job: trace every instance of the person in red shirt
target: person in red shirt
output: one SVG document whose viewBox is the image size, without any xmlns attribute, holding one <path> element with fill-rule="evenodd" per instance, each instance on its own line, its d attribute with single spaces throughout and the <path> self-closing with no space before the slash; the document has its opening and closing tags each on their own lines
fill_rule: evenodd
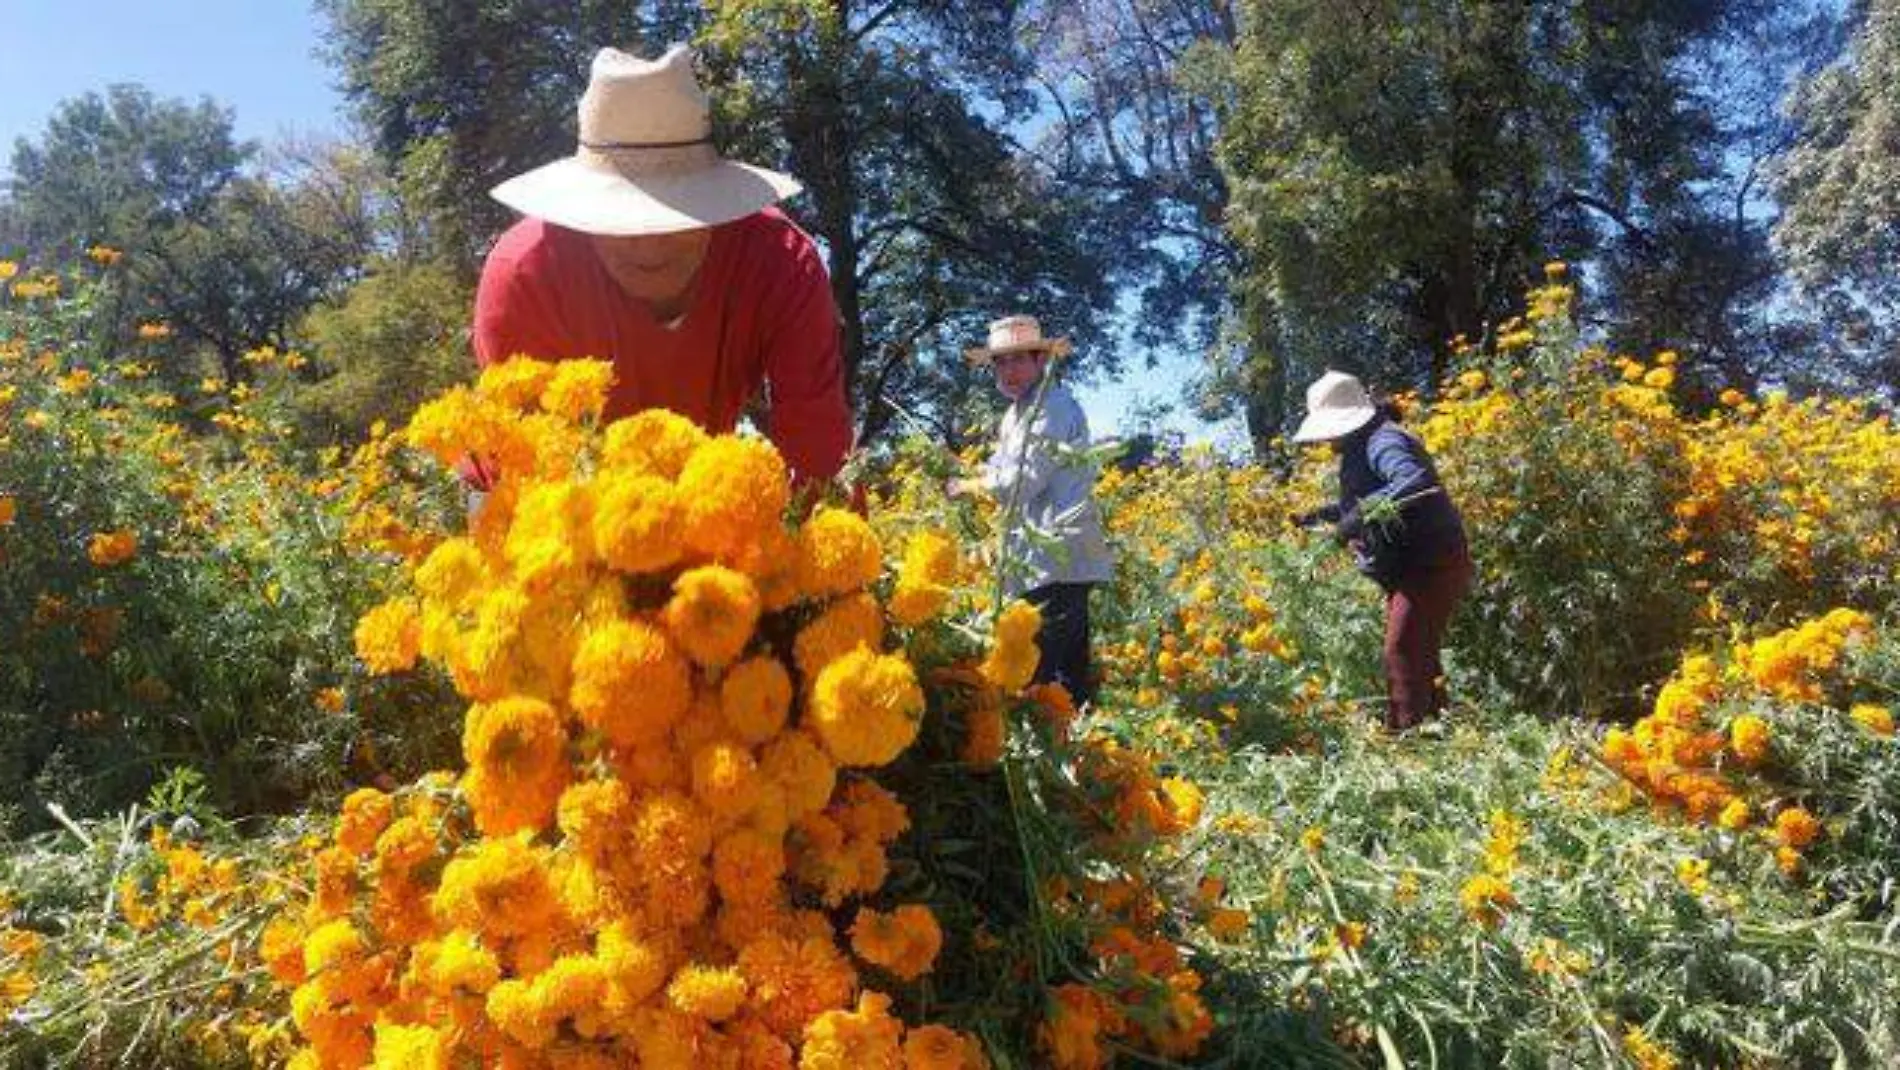
<svg viewBox="0 0 1900 1070">
<path fill-rule="evenodd" d="M 503 234 L 486 258 L 474 306 L 474 349 L 482 367 L 522 354 L 541 359 L 610 359 L 616 375 L 603 418 L 611 420 L 654 406 L 671 409 L 715 432 L 731 431 L 755 400 L 764 400 L 764 428 L 802 484 L 828 480 L 837 473 L 852 442 L 835 306 L 825 266 L 811 238 L 772 205 L 802 188 L 788 176 L 721 158 L 711 144 L 708 102 L 693 75 L 691 50 L 676 45 L 658 60 L 644 60 L 610 48 L 597 53 L 580 110 L 580 145 L 575 155 L 507 180 L 491 195 L 527 216 Z M 491 476 L 477 464 L 473 481 L 484 486 Z"/>
</svg>

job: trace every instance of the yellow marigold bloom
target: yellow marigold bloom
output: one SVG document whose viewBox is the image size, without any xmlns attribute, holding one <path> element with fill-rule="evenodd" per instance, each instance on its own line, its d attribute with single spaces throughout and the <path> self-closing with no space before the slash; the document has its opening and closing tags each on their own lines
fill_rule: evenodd
<svg viewBox="0 0 1900 1070">
<path fill-rule="evenodd" d="M 786 723 L 793 695 L 793 687 L 789 673 L 777 659 L 766 654 L 744 660 L 728 671 L 721 683 L 719 695 L 721 717 L 725 725 L 745 743 L 753 745 L 762 744 L 778 735 Z"/>
<path fill-rule="evenodd" d="M 902 1066 L 901 1038 L 904 1024 L 889 1014 L 890 998 L 880 993 L 866 992 L 860 995 L 856 1011 L 830 1010 L 817 1016 L 805 1030 L 798 1070 L 899 1070 Z"/>
<path fill-rule="evenodd" d="M 426 1025 L 408 1026 L 378 1020 L 374 1027 L 375 1038 L 372 1060 L 373 1070 L 448 1070 L 453 1064 L 455 1045 L 450 1033 Z"/>
<path fill-rule="evenodd" d="M 258 955 L 274 979 L 281 985 L 288 987 L 301 983 L 306 977 L 303 928 L 287 916 L 279 915 L 266 924 L 259 938 Z"/>
<path fill-rule="evenodd" d="M 1771 734 L 1768 724 L 1758 716 L 1745 714 L 1737 717 L 1731 722 L 1730 729 L 1731 750 L 1745 762 L 1753 764 L 1762 761 L 1769 754 Z"/>
<path fill-rule="evenodd" d="M 668 1000 L 678 1012 L 711 1022 L 722 1022 L 732 1017 L 744 1003 L 747 992 L 746 980 L 736 968 L 715 968 L 695 965 L 686 967 L 675 974 L 667 989 Z"/>
<path fill-rule="evenodd" d="M 740 552 L 759 530 L 779 525 L 789 497 L 788 473 L 783 461 L 770 443 L 723 434 L 708 441 L 692 454 L 679 478 L 680 496 L 685 508 L 685 540 L 689 549 L 712 558 L 727 558 Z"/>
<path fill-rule="evenodd" d="M 362 935 L 349 919 L 341 918 L 327 922 L 310 932 L 304 942 L 304 957 L 307 971 L 313 975 L 341 971 L 366 956 L 367 946 Z"/>
<path fill-rule="evenodd" d="M 1642 377 L 1645 385 L 1658 390 L 1667 390 L 1674 384 L 1676 373 L 1672 367 L 1664 366 L 1652 368 Z"/>
<path fill-rule="evenodd" d="M 406 599 L 395 599 L 373 608 L 358 622 L 353 636 L 358 656 L 371 674 L 384 674 L 406 671 L 414 666 L 420 653 L 421 639 L 421 617 L 416 602 Z"/>
<path fill-rule="evenodd" d="M 613 365 L 608 361 L 592 359 L 559 361 L 539 400 L 545 411 L 574 423 L 598 419 L 603 410 L 614 379 Z"/>
<path fill-rule="evenodd" d="M 617 744 L 632 746 L 660 739 L 680 720 L 692 703 L 691 669 L 664 632 L 644 622 L 614 619 L 589 629 L 574 658 L 569 701 L 581 720 Z"/>
<path fill-rule="evenodd" d="M 489 583 L 488 568 L 480 549 L 472 540 L 464 537 L 451 537 L 437 545 L 414 573 L 415 587 L 426 599 L 452 609 L 460 609 L 469 604 Z"/>
<path fill-rule="evenodd" d="M 669 970 L 666 952 L 657 943 L 643 938 L 626 921 L 614 921 L 602 928 L 596 939 L 596 955 L 606 969 L 609 984 L 608 1009 L 630 1010 L 658 992 L 667 981 Z"/>
<path fill-rule="evenodd" d="M 1467 915 L 1474 921 L 1488 928 L 1495 928 L 1501 923 L 1503 911 L 1516 907 L 1517 903 L 1509 883 L 1485 872 L 1470 877 L 1460 890 L 1460 902 Z"/>
<path fill-rule="evenodd" d="M 138 554 L 138 535 L 126 528 L 112 531 L 97 533 L 92 536 L 88 545 L 88 556 L 92 563 L 101 568 L 114 567 L 130 560 Z"/>
<path fill-rule="evenodd" d="M 991 1065 L 980 1041 L 973 1037 L 945 1026 L 932 1024 L 909 1029 L 903 1044 L 904 1070 L 989 1070 Z"/>
<path fill-rule="evenodd" d="M 750 1011 L 782 1038 L 794 1042 L 803 1035 L 806 1025 L 822 1014 L 847 1006 L 857 988 L 857 973 L 828 937 L 799 937 L 768 932 L 741 949 L 736 963 L 750 990 Z"/>
<path fill-rule="evenodd" d="M 315 706 L 324 712 L 334 714 L 343 712 L 347 704 L 347 699 L 345 693 L 341 688 L 331 687 L 319 690 L 314 699 Z"/>
<path fill-rule="evenodd" d="M 606 466 L 621 468 L 633 473 L 648 474 L 667 480 L 678 479 L 691 456 L 709 439 L 704 430 L 688 418 L 666 409 L 649 409 L 610 424 L 605 433 L 601 456 Z"/>
<path fill-rule="evenodd" d="M 861 907 L 850 930 L 853 949 L 860 958 L 904 981 L 912 981 L 930 971 L 941 948 L 943 935 L 935 916 L 927 906 L 907 903 L 889 914 Z"/>
<path fill-rule="evenodd" d="M 1474 369 L 1460 374 L 1457 378 L 1458 385 L 1465 390 L 1474 392 L 1483 388 L 1487 383 L 1487 377 L 1483 371 Z"/>
<path fill-rule="evenodd" d="M 542 932 L 553 919 L 556 899 L 549 884 L 543 852 L 533 847 L 526 835 L 484 839 L 446 864 L 432 903 L 433 912 L 440 925 L 498 939 Z"/>
<path fill-rule="evenodd" d="M 1700 896 L 1706 894 L 1709 889 L 1708 875 L 1711 863 L 1706 859 L 1698 858 L 1684 858 L 1677 861 L 1675 870 L 1678 881 L 1693 895 Z"/>
<path fill-rule="evenodd" d="M 793 820 L 823 810 L 830 799 L 836 784 L 836 766 L 822 747 L 805 731 L 792 731 L 784 734 L 766 745 L 761 756 L 761 769 L 765 776 L 783 789 L 787 814 Z"/>
<path fill-rule="evenodd" d="M 567 780 L 566 734 L 558 713 L 545 702 L 520 696 L 472 706 L 466 719 L 463 744 L 470 768 L 463 780 L 463 791 L 484 835 L 506 835 L 523 830 L 542 830 L 552 821 Z"/>
<path fill-rule="evenodd" d="M 662 478 L 630 470 L 609 470 L 598 476 L 592 524 L 593 545 L 600 559 L 613 568 L 635 574 L 662 571 L 676 564 L 683 553 L 681 504 L 673 484 Z"/>
<path fill-rule="evenodd" d="M 343 803 L 336 835 L 337 846 L 359 856 L 367 855 L 374 851 L 378 839 L 393 818 L 393 800 L 386 794 L 374 788 L 362 788 L 350 794 Z"/>
<path fill-rule="evenodd" d="M 718 564 L 689 569 L 675 580 L 673 595 L 663 611 L 663 618 L 675 642 L 699 665 L 711 668 L 723 667 L 739 656 L 749 642 L 762 610 L 756 586 L 745 574 Z"/>
<path fill-rule="evenodd" d="M 1880 736 L 1892 736 L 1895 732 L 1895 721 L 1891 710 L 1887 707 L 1868 704 L 1856 704 L 1849 711 L 1851 719 L 1869 731 Z"/>
<path fill-rule="evenodd" d="M 1821 824 L 1806 808 L 1791 807 L 1778 813 L 1774 821 L 1776 837 L 1780 844 L 1797 850 L 1807 847 L 1821 834 Z"/>
<path fill-rule="evenodd" d="M 824 668 L 837 659 L 862 647 L 876 651 L 881 647 L 884 635 L 883 614 L 875 599 L 865 592 L 836 600 L 816 618 L 801 629 L 794 640 L 794 660 L 797 668 L 808 683 L 815 681 Z"/>
<path fill-rule="evenodd" d="M 1302 847 L 1310 853 L 1316 853 L 1323 848 L 1325 841 L 1325 829 L 1320 826 L 1311 826 L 1303 830 L 1300 839 Z"/>
<path fill-rule="evenodd" d="M 1624 1033 L 1623 1040 L 1625 1051 L 1638 1070 L 1677 1070 L 1679 1063 L 1674 1054 L 1648 1037 L 1642 1028 L 1632 1026 Z"/>
<path fill-rule="evenodd" d="M 555 363 L 518 356 L 482 369 L 475 388 L 477 394 L 492 399 L 517 410 L 526 411 L 536 406 L 555 374 Z"/>
<path fill-rule="evenodd" d="M 1041 625 L 1041 612 L 1028 602 L 1014 601 L 996 619 L 992 648 L 979 668 L 983 676 L 998 687 L 1009 692 L 1019 691 L 1031 682 L 1041 657 L 1035 641 Z"/>
<path fill-rule="evenodd" d="M 808 597 L 819 598 L 841 595 L 861 589 L 876 580 L 883 570 L 882 547 L 877 535 L 863 517 L 849 510 L 826 506 L 817 510 L 798 531 L 798 586 Z"/>
<path fill-rule="evenodd" d="M 948 601 L 959 565 L 959 555 L 955 543 L 944 534 L 934 531 L 921 531 L 907 543 L 890 604 L 892 617 L 903 626 L 913 627 L 935 617 Z"/>
<path fill-rule="evenodd" d="M 559 1021 L 547 1015 L 535 995 L 532 981 L 519 979 L 508 979 L 498 983 L 487 993 L 484 1006 L 487 1020 L 506 1037 L 529 1049 L 541 1049 L 552 1043 L 556 1037 Z"/>
<path fill-rule="evenodd" d="M 532 595 L 588 566 L 592 551 L 592 499 L 586 490 L 567 481 L 531 486 L 518 503 L 502 550 L 513 569 L 517 581 Z"/>
<path fill-rule="evenodd" d="M 1722 828 L 1732 831 L 1738 831 L 1747 827 L 1751 820 L 1750 808 L 1744 800 L 1737 798 L 1729 801 L 1723 808 L 1718 817 L 1718 823 Z"/>
<path fill-rule="evenodd" d="M 900 656 L 883 655 L 861 648 L 834 661 L 821 672 L 814 687 L 809 716 L 814 731 L 839 764 L 847 766 L 881 766 L 895 759 L 916 737 L 926 701 L 909 662 Z"/>
<path fill-rule="evenodd" d="M 1748 398 L 1741 391 L 1734 388 L 1728 388 L 1723 390 L 1719 396 L 1720 403 L 1729 408 L 1736 408 L 1742 405 Z"/>
<path fill-rule="evenodd" d="M 730 824 L 742 818 L 756 806 L 760 795 L 761 779 L 757 764 L 744 746 L 726 742 L 713 742 L 700 747 L 693 755 L 691 765 L 693 797 L 716 818 Z"/>
</svg>

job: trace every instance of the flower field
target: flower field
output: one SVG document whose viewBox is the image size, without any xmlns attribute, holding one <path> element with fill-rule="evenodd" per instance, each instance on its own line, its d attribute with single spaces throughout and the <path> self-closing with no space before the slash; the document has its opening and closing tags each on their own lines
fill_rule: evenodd
<svg viewBox="0 0 1900 1070">
<path fill-rule="evenodd" d="M 1883 1066 L 1899 1062 L 1900 706 L 1900 431 L 1872 404 L 1850 400 L 1694 395 L 1669 354 L 1619 357 L 1586 344 L 1559 264 L 1490 348 L 1468 350 L 1442 389 L 1403 401 L 1469 520 L 1480 575 L 1447 651 L 1455 706 L 1445 721 L 1397 738 L 1379 731 L 1378 598 L 1329 542 L 1297 532 L 1287 519 L 1329 493 L 1325 459 L 1292 454 L 1253 465 L 1191 452 L 1100 479 L 1119 575 L 1095 602 L 1101 706 L 1079 712 L 1059 690 L 1033 686 L 1035 610 L 998 601 L 994 507 L 942 495 L 957 459 L 918 441 L 864 464 L 865 513 L 789 494 L 783 461 L 760 439 L 707 434 L 664 411 L 600 426 L 607 365 L 509 361 L 344 451 L 303 448 L 282 408 L 301 375 L 295 354 L 253 352 L 245 382 L 162 380 L 162 326 L 115 323 L 109 262 L 79 278 L 16 274 L 0 313 L 0 1065 L 921 1068 L 1167 1066 Z M 495 458 L 508 476 L 471 512 L 452 469 L 471 450 Z"/>
</svg>

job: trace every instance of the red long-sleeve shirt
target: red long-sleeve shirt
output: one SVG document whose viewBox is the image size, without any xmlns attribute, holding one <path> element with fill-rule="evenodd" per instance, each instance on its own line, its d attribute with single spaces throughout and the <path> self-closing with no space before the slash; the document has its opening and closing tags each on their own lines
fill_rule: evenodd
<svg viewBox="0 0 1900 1070">
<path fill-rule="evenodd" d="M 519 354 L 544 359 L 598 358 L 611 360 L 617 374 L 604 414 L 608 421 L 653 406 L 671 409 L 715 432 L 730 431 L 755 394 L 766 389 L 766 431 L 800 481 L 829 479 L 838 472 L 852 438 L 839 345 L 838 316 L 824 266 L 812 239 L 776 209 L 769 209 L 715 228 L 689 308 L 678 325 L 670 329 L 655 319 L 644 303 L 627 298 L 596 256 L 587 236 L 534 218 L 523 219 L 502 236 L 486 259 L 476 298 L 473 347 L 483 367 Z"/>
</svg>

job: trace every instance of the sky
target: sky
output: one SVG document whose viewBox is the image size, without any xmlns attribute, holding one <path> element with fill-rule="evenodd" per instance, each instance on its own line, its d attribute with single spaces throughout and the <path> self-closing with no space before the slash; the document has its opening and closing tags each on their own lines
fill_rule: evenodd
<svg viewBox="0 0 1900 1070">
<path fill-rule="evenodd" d="M 37 138 L 59 102 L 118 83 L 140 83 L 160 98 L 210 99 L 233 110 L 237 136 L 266 144 L 286 138 L 343 137 L 349 129 L 334 74 L 319 56 L 324 20 L 306 0 L 0 0 L 0 175 L 18 138 Z M 1176 400 L 1179 376 L 1134 367 L 1120 382 L 1085 383 L 1075 390 L 1098 437 L 1128 433 L 1130 413 L 1144 403 Z M 1246 437 L 1237 423 L 1210 425 L 1181 416 L 1165 424 L 1191 439 L 1242 448 Z"/>
</svg>

